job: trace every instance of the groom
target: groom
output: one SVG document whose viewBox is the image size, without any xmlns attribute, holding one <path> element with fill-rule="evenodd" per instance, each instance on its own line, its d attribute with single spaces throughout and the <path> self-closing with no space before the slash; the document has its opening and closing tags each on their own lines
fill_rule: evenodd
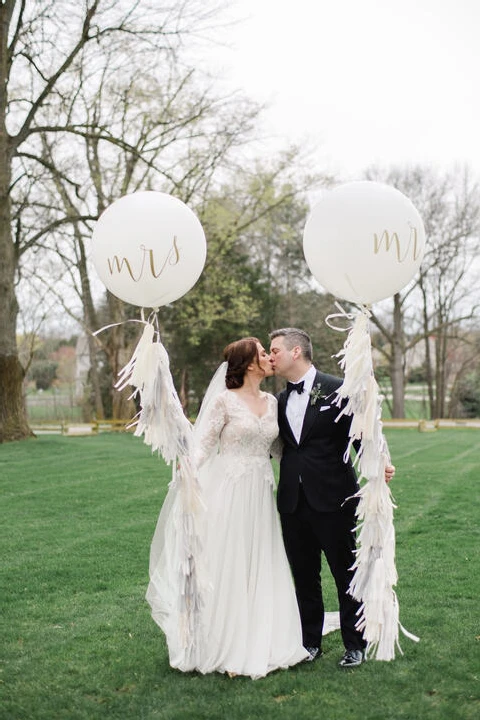
<svg viewBox="0 0 480 720">
<path fill-rule="evenodd" d="M 320 578 L 322 551 L 326 559 L 336 584 L 340 611 L 340 625 L 345 651 L 340 663 L 342 667 L 354 667 L 364 662 L 366 642 L 355 627 L 360 604 L 347 593 L 353 573 L 357 498 L 353 498 L 359 487 L 351 461 L 344 462 L 344 455 L 348 445 L 351 417 L 345 415 L 335 422 L 340 410 L 333 402 L 336 390 L 342 383 L 341 379 L 320 372 L 312 365 L 312 343 L 307 333 L 297 328 L 283 328 L 271 332 L 271 361 L 275 374 L 287 379 L 287 388 L 278 395 L 278 422 L 283 445 L 277 499 L 285 546 L 294 579 L 302 624 L 303 642 L 312 660 L 320 656 L 324 618 L 324 608 Z M 385 470 L 387 482 L 393 477 L 394 469 L 392 465 Z"/>
</svg>

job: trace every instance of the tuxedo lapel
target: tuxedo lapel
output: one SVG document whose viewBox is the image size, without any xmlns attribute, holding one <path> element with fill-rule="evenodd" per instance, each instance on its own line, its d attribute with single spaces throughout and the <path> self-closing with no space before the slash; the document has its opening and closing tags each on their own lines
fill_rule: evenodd
<svg viewBox="0 0 480 720">
<path fill-rule="evenodd" d="M 284 435 L 287 434 L 291 440 L 296 446 L 298 444 L 286 415 L 286 408 L 288 396 L 286 391 L 282 391 L 278 397 L 278 413 L 279 425 L 282 435 L 282 429 Z"/>
<path fill-rule="evenodd" d="M 299 445 L 301 444 L 307 435 L 311 428 L 313 424 L 318 413 L 318 409 L 317 404 L 313 405 L 312 404 L 309 398 L 304 417 L 300 439 Z M 320 381 L 320 375 L 318 371 L 317 371 L 314 382 L 312 388 L 316 386 Z"/>
<path fill-rule="evenodd" d="M 300 445 L 308 433 L 310 429 L 314 422 L 318 409 L 314 406 L 309 401 L 305 413 L 300 439 Z"/>
</svg>

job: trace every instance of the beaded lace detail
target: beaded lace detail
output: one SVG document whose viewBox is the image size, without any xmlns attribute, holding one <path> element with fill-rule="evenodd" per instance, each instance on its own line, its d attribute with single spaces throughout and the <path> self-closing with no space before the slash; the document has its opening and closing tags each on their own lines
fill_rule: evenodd
<svg viewBox="0 0 480 720">
<path fill-rule="evenodd" d="M 250 460 L 257 458 L 264 462 L 270 458 L 270 447 L 278 435 L 277 410 L 277 401 L 273 395 L 265 393 L 265 413 L 260 417 L 250 410 L 247 404 L 233 391 L 226 390 L 219 395 L 213 403 L 205 422 L 205 427 L 198 441 L 196 452 L 196 460 L 199 467 L 214 453 L 217 447 L 220 455 L 231 458 L 234 464 L 241 460 L 243 465 L 246 458 Z"/>
</svg>

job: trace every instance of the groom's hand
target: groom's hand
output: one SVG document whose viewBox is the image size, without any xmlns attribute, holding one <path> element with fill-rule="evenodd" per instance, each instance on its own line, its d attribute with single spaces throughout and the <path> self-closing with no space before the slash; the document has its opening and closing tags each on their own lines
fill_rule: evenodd
<svg viewBox="0 0 480 720">
<path fill-rule="evenodd" d="M 385 482 L 388 484 L 393 478 L 394 477 L 396 468 L 392 465 L 389 465 L 385 466 Z"/>
</svg>

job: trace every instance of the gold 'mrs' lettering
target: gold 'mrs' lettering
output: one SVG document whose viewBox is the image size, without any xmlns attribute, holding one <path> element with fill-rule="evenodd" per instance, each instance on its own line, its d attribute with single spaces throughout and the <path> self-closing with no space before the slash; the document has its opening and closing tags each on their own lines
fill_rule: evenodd
<svg viewBox="0 0 480 720">
<path fill-rule="evenodd" d="M 175 266 L 180 260 L 180 254 L 177 242 L 177 237 L 174 236 L 172 244 L 168 251 L 166 256 L 159 266 L 158 272 L 156 268 L 154 250 L 141 245 L 142 257 L 141 264 L 138 276 L 136 276 L 132 268 L 132 261 L 126 257 L 120 258 L 116 255 L 107 259 L 109 271 L 112 276 L 115 272 L 120 274 L 124 268 L 134 282 L 139 282 L 147 268 L 155 279 L 159 278 L 162 274 L 167 266 Z M 145 262 L 148 256 L 148 263 Z"/>
</svg>

